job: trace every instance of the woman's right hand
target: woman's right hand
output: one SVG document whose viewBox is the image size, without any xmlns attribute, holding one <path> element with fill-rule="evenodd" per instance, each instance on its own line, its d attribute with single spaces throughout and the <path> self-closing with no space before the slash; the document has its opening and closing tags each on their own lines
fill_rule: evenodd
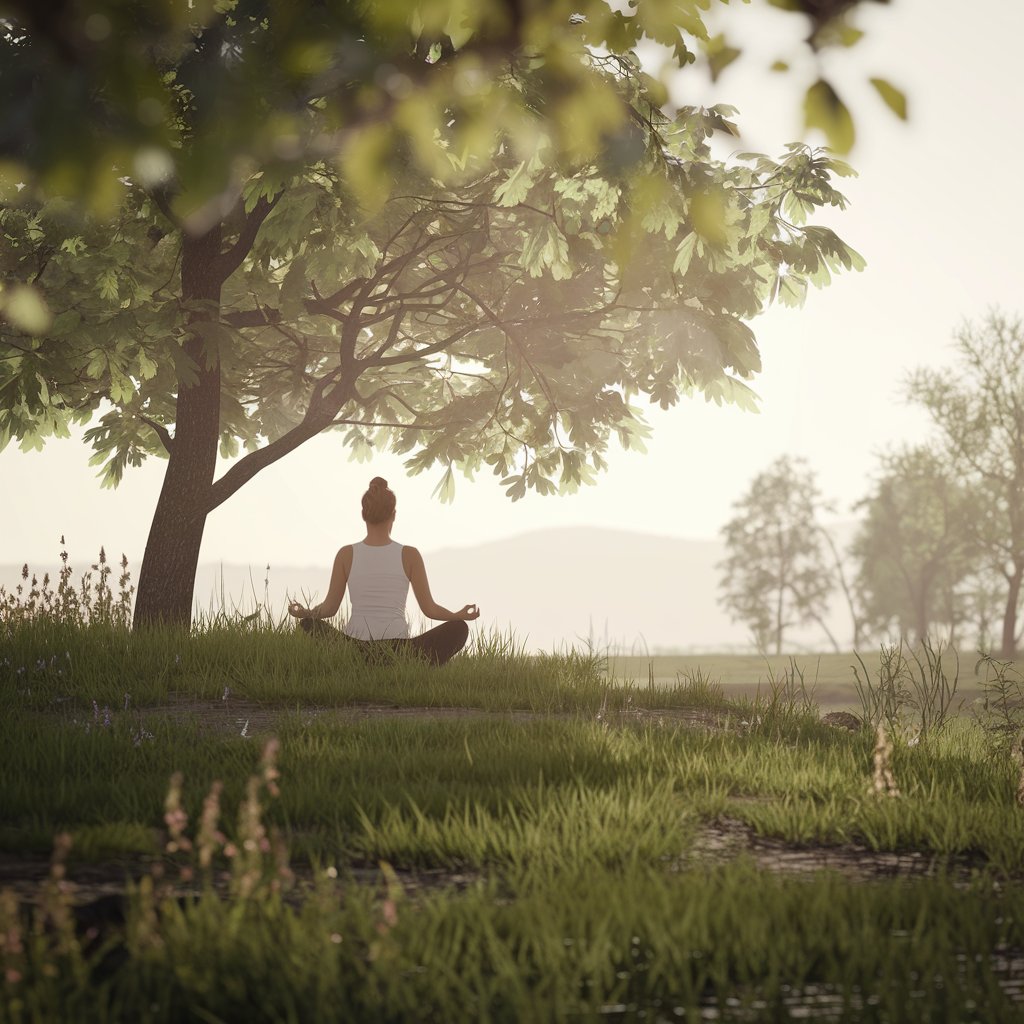
<svg viewBox="0 0 1024 1024">
<path fill-rule="evenodd" d="M 480 614 L 479 607 L 475 604 L 468 604 L 456 613 L 455 618 L 459 620 L 471 621 L 477 619 Z"/>
</svg>

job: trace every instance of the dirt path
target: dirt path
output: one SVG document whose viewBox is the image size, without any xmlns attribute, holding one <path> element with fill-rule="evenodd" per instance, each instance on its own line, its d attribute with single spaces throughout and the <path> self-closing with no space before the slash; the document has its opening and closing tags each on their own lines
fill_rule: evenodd
<svg viewBox="0 0 1024 1024">
<path fill-rule="evenodd" d="M 406 720 L 429 721 L 480 720 L 525 722 L 553 719 L 603 721 L 611 725 L 637 724 L 689 726 L 703 728 L 721 728 L 728 716 L 714 709 L 694 708 L 647 709 L 639 707 L 591 712 L 536 711 L 525 709 L 497 710 L 457 706 L 409 706 L 386 703 L 364 702 L 336 705 L 262 703 L 233 697 L 227 700 L 201 700 L 182 695 L 158 704 L 132 707 L 128 713 L 136 715 L 142 725 L 162 721 L 178 724 L 192 724 L 212 733 L 253 735 L 271 733 L 282 718 L 308 725 L 316 723 L 339 724 Z M 63 720 L 91 721 L 92 712 L 62 711 Z"/>
</svg>

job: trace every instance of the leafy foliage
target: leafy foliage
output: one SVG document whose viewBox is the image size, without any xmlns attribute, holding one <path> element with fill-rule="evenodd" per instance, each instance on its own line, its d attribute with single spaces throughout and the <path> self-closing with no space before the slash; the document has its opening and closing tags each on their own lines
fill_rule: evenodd
<svg viewBox="0 0 1024 1024">
<path fill-rule="evenodd" d="M 932 449 L 919 447 L 890 454 L 883 461 L 883 473 L 861 504 L 866 513 L 852 548 L 859 566 L 857 587 L 869 626 L 885 634 L 895 622 L 900 636 L 923 642 L 939 622 L 954 628 L 964 611 L 964 586 L 977 554 L 971 543 L 969 523 L 974 511 L 970 491 L 952 474 L 948 461 Z"/>
<path fill-rule="evenodd" d="M 124 182 L 116 221 L 82 215 L 62 199 L 12 206 L 0 212 L 7 276 L 33 282 L 46 304 L 49 326 L 37 335 L 7 326 L 0 379 L 0 441 L 19 438 L 24 448 L 96 418 L 87 433 L 110 485 L 150 454 L 164 454 L 179 387 L 193 382 L 200 367 L 185 349 L 187 338 L 201 338 L 203 360 L 221 367 L 220 442 L 223 456 L 264 449 L 300 425 L 340 428 L 355 457 L 365 458 L 384 445 L 407 455 L 410 472 L 443 466 L 442 494 L 450 497 L 453 465 L 471 473 L 485 465 L 502 477 L 510 495 L 574 489 L 603 467 L 608 441 L 638 446 L 647 432 L 636 399 L 642 394 L 666 409 L 686 394 L 754 406 L 748 382 L 761 365 L 753 335 L 744 322 L 773 300 L 798 301 L 810 281 L 823 285 L 836 270 L 862 266 L 859 257 L 826 228 L 798 226 L 819 205 L 845 205 L 829 175 L 848 171 L 826 154 L 793 144 L 779 162 L 762 156 L 728 166 L 712 159 L 707 141 L 715 131 L 729 130 L 728 110 L 684 108 L 671 120 L 646 103 L 635 68 L 623 61 L 594 60 L 592 70 L 642 122 L 640 153 L 627 169 L 609 169 L 602 157 L 566 166 L 538 125 L 534 155 L 524 160 L 513 139 L 501 138 L 487 164 L 468 158 L 448 186 L 407 168 L 373 216 L 363 214 L 344 175 L 325 161 L 273 184 L 266 172 L 251 176 L 226 227 L 237 236 L 260 198 L 276 199 L 240 269 L 227 282 L 215 318 L 195 322 L 205 303 L 184 300 L 177 275 L 183 240 L 152 195 L 134 181 Z M 343 382 L 359 383 L 345 403 L 334 399 Z M 457 123 L 442 141 L 456 145 Z"/>
<path fill-rule="evenodd" d="M 1024 362 L 1024 322 L 993 310 L 978 325 L 966 324 L 956 335 L 954 349 L 957 361 L 954 371 L 921 369 L 912 374 L 906 387 L 909 399 L 925 408 L 937 429 L 938 443 L 945 459 L 970 492 L 970 510 L 965 527 L 984 567 L 1003 577 L 1003 610 L 1001 637 L 1001 657 L 1012 657 L 1021 637 L 1017 627 L 1019 599 L 1024 578 Z"/>
<path fill-rule="evenodd" d="M 129 173 L 154 184 L 174 178 L 188 197 L 181 205 L 192 210 L 214 201 L 244 167 L 274 167 L 283 175 L 297 172 L 311 159 L 348 149 L 371 191 L 377 182 L 368 164 L 390 163 L 388 120 L 428 168 L 438 162 L 431 141 L 439 80 L 463 119 L 463 141 L 486 140 L 491 120 L 538 98 L 494 86 L 494 69 L 518 51 L 547 57 L 545 115 L 562 123 L 568 146 L 592 132 L 590 81 L 573 62 L 577 49 L 624 54 L 642 43 L 658 45 L 670 67 L 705 66 L 714 78 L 744 55 L 734 41 L 712 28 L 711 0 L 636 0 L 624 10 L 606 0 L 531 5 L 529 10 L 508 0 L 421 2 L 417 0 L 378 0 L 362 4 L 269 5 L 262 0 L 101 0 L 80 6 L 62 5 L 59 17 L 43 16 L 34 0 L 4 0 L 0 7 L 0 95 L 18 99 L 0 107 L 0 181 L 34 181 L 48 192 L 85 197 L 95 208 L 109 211 L 117 204 L 117 175 Z M 864 34 L 854 23 L 857 12 L 871 0 L 772 0 L 773 5 L 796 15 L 794 37 L 815 52 L 856 45 Z M 829 95 L 822 126 L 832 147 L 841 150 L 847 108 L 828 82 L 813 84 L 807 98 Z M 905 117 L 905 98 L 888 81 L 871 79 L 883 100 L 898 116 Z M 659 107 L 668 98 L 665 84 L 651 77 L 647 86 Z"/>
<path fill-rule="evenodd" d="M 735 504 L 736 514 L 721 530 L 728 552 L 721 565 L 721 602 L 735 619 L 748 625 L 759 647 L 765 651 L 770 645 L 780 654 L 786 629 L 813 621 L 822 624 L 834 576 L 826 558 L 818 516 L 821 506 L 813 474 L 801 459 L 782 456 L 754 479 L 745 495 Z"/>
<path fill-rule="evenodd" d="M 685 394 L 754 406 L 749 382 L 761 365 L 748 320 L 774 301 L 798 305 L 808 288 L 863 263 L 832 231 L 806 223 L 817 208 L 846 205 L 831 179 L 852 172 L 828 153 L 794 143 L 777 162 L 761 155 L 723 162 L 711 156 L 714 133 L 737 134 L 731 107 L 664 109 L 665 88 L 641 69 L 634 48 L 645 38 L 669 49 L 679 66 L 693 62 L 708 36 L 701 3 L 640 0 L 627 17 L 598 0 L 539 8 L 534 17 L 496 0 L 474 5 L 401 3 L 315 6 L 301 16 L 254 0 L 100 4 L 55 25 L 23 13 L 0 27 L 0 80 L 32 95 L 29 124 L 6 124 L 11 160 L 0 169 L 0 324 L 0 442 L 33 447 L 81 422 L 109 486 L 151 454 L 170 459 L 139 582 L 137 618 L 186 617 L 205 517 L 255 474 L 324 429 L 339 429 L 356 459 L 390 446 L 414 473 L 439 466 L 441 498 L 452 498 L 455 470 L 495 472 L 511 497 L 574 489 L 602 470 L 609 441 L 640 447 L 646 433 L 639 398 L 669 407 Z M 57 55 L 72 69 L 58 97 L 52 70 Z M 217 455 L 231 457 L 247 453 L 215 481 Z"/>
</svg>

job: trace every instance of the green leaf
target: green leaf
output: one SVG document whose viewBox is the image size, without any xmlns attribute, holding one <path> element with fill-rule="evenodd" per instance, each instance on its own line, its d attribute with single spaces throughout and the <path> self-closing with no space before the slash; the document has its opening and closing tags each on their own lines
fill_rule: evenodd
<svg viewBox="0 0 1024 1024">
<path fill-rule="evenodd" d="M 885 79 L 874 77 L 869 80 L 888 107 L 902 120 L 906 121 L 908 116 L 907 101 L 905 94 Z"/>
<path fill-rule="evenodd" d="M 149 357 L 145 351 L 140 350 L 138 354 L 138 360 L 140 375 L 143 380 L 149 380 L 156 376 L 158 369 L 157 364 Z"/>
<path fill-rule="evenodd" d="M 682 276 L 685 275 L 691 263 L 697 238 L 697 232 L 691 231 L 682 241 L 678 247 L 676 253 L 676 257 L 673 266 L 674 272 Z"/>
<path fill-rule="evenodd" d="M 728 44 L 722 33 L 708 39 L 705 45 L 705 51 L 707 56 L 712 82 L 716 82 L 723 71 L 741 55 L 741 50 Z"/>
<path fill-rule="evenodd" d="M 807 89 L 804 106 L 805 118 L 805 127 L 809 129 L 816 128 L 824 133 L 832 149 L 842 154 L 848 153 L 855 142 L 855 130 L 852 117 L 848 109 L 831 85 L 825 79 L 820 79 Z"/>
<path fill-rule="evenodd" d="M 442 504 L 450 504 L 454 501 L 455 493 L 455 481 L 452 467 L 450 465 L 432 492 L 432 497 L 438 497 Z"/>
<path fill-rule="evenodd" d="M 236 339 L 232 329 L 216 321 L 196 321 L 190 327 L 203 341 L 203 354 L 207 367 L 213 367 L 218 359 L 222 359 L 225 353 L 230 350 Z"/>
<path fill-rule="evenodd" d="M 533 179 L 528 167 L 527 161 L 522 161 L 495 190 L 493 196 L 494 201 L 500 206 L 509 207 L 518 205 L 525 200 L 533 184 Z"/>
<path fill-rule="evenodd" d="M 778 298 L 785 307 L 796 308 L 802 306 L 805 301 L 808 287 L 806 280 L 791 273 L 779 276 L 778 283 Z"/>
<path fill-rule="evenodd" d="M 75 310 L 67 310 L 54 317 L 52 324 L 48 333 L 50 337 L 57 338 L 66 337 L 76 330 L 82 321 L 81 314 Z"/>
<path fill-rule="evenodd" d="M 293 260 L 286 273 L 280 289 L 279 304 L 279 311 L 284 319 L 292 319 L 302 312 L 308 291 L 307 270 L 307 262 L 304 257 L 300 256 Z"/>
<path fill-rule="evenodd" d="M 103 271 L 99 276 L 97 280 L 100 297 L 109 301 L 118 301 L 119 295 L 118 274 L 116 269 L 111 267 Z"/>
</svg>

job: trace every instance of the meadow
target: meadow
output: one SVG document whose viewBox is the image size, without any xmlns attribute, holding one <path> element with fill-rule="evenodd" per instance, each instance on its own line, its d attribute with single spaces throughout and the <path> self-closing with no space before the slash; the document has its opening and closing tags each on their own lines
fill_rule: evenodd
<svg viewBox="0 0 1024 1024">
<path fill-rule="evenodd" d="M 19 614 L 9 602 L 0 626 L 0 967 L 3 973 L 2 1021 L 738 1020 L 979 1021 L 1024 1019 L 1024 815 L 1020 747 L 1020 672 L 992 662 L 977 681 L 988 703 L 957 714 L 942 687 L 919 691 L 885 653 L 859 663 L 873 717 L 889 728 L 839 729 L 821 721 L 810 673 L 799 663 L 768 664 L 754 700 L 701 665 L 679 665 L 673 678 L 649 665 L 632 675 L 593 651 L 529 656 L 511 638 L 483 637 L 442 671 L 401 659 L 374 667 L 270 622 L 206 620 L 191 631 L 129 632 L 114 599 L 98 614 Z M 947 651 L 938 675 L 953 676 Z"/>
<path fill-rule="evenodd" d="M 859 708 L 855 669 L 875 675 L 879 672 L 881 659 L 878 646 L 857 652 L 781 655 L 741 653 L 657 654 L 646 656 L 611 656 L 606 661 L 611 678 L 646 681 L 652 679 L 659 686 L 670 687 L 683 678 L 701 674 L 719 681 L 726 695 L 732 698 L 754 699 L 770 690 L 772 678 L 779 679 L 795 672 L 822 712 L 841 710 L 857 712 Z M 949 674 L 958 674 L 957 698 L 968 710 L 973 703 L 984 699 L 986 678 L 991 675 L 977 650 L 949 650 L 945 658 Z"/>
</svg>

